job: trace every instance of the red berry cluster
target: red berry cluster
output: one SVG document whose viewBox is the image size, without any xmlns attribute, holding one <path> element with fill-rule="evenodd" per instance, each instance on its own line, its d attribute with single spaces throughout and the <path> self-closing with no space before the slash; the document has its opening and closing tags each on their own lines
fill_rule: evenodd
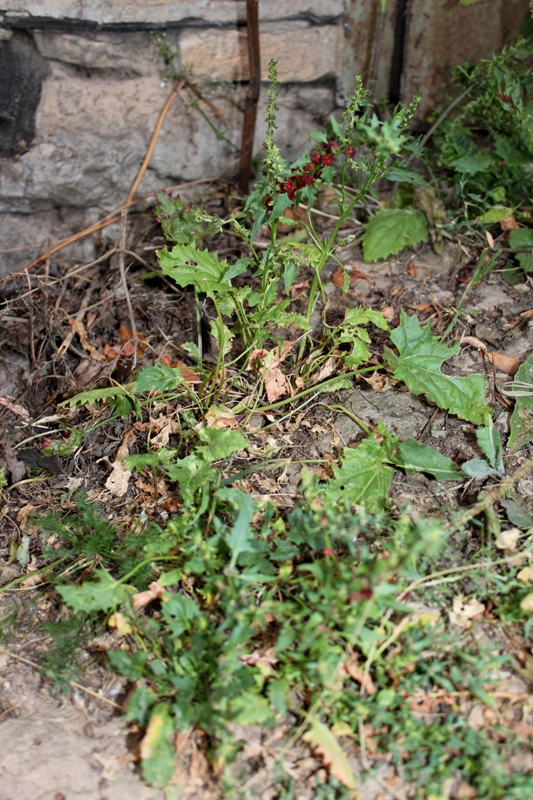
<svg viewBox="0 0 533 800">
<path fill-rule="evenodd" d="M 334 140 L 330 140 L 327 145 L 326 152 L 322 153 L 315 151 L 311 152 L 310 161 L 303 166 L 303 172 L 300 172 L 295 168 L 292 175 L 284 181 L 279 181 L 276 188 L 277 193 L 286 193 L 290 201 L 296 200 L 296 191 L 306 186 L 312 186 L 316 180 L 320 178 L 323 166 L 332 166 L 334 162 L 335 156 L 340 147 L 338 143 Z M 356 151 L 352 145 L 347 145 L 344 150 L 345 155 L 349 157 L 355 156 Z M 268 209 L 271 209 L 273 204 L 271 195 L 264 197 L 264 202 Z"/>
</svg>

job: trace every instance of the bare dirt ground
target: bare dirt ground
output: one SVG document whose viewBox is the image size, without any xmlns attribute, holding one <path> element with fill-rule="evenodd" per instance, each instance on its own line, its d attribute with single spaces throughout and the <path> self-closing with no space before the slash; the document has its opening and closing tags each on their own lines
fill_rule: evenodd
<svg viewBox="0 0 533 800">
<path fill-rule="evenodd" d="M 127 382 L 134 366 L 128 346 L 128 315 L 112 243 L 101 242 L 101 258 L 91 265 L 71 264 L 59 257 L 29 274 L 4 285 L 4 302 L 0 323 L 0 394 L 16 407 L 0 406 L 0 437 L 10 485 L 4 493 L 0 517 L 0 584 L 4 586 L 22 574 L 20 564 L 10 556 L 26 535 L 30 537 L 29 575 L 39 568 L 40 532 L 27 523 L 30 513 L 43 514 L 54 508 L 71 509 L 73 492 L 82 487 L 119 526 L 130 527 L 142 511 L 162 525 L 176 507 L 171 487 L 163 486 L 155 496 L 139 481 L 119 500 L 104 488 L 112 463 L 127 431 L 125 421 L 91 432 L 68 457 L 45 457 L 36 445 L 55 433 L 57 404 L 98 381 Z M 53 684 L 43 671 L 24 662 L 39 662 L 49 643 L 39 624 L 60 620 L 65 612 L 53 591 L 32 588 L 31 581 L 3 594 L 0 612 L 5 637 L 0 650 L 0 800 L 157 800 L 164 793 L 147 787 L 139 776 L 135 731 L 127 728 L 120 714 L 128 685 L 105 669 L 97 647 L 88 646 L 75 687 L 51 695 Z M 347 306 L 363 305 L 390 310 L 391 325 L 402 307 L 419 316 L 421 323 L 432 318 L 435 333 L 443 332 L 477 261 L 450 243 L 439 257 L 428 246 L 380 264 L 363 264 L 356 243 L 341 254 L 351 278 L 349 292 L 343 296 L 331 267 L 327 284 L 328 316 L 341 318 Z M 127 247 L 137 255 L 130 262 L 128 278 L 137 327 L 146 344 L 138 367 L 169 357 L 183 358 L 182 343 L 195 339 L 194 297 L 155 277 L 141 279 L 156 264 L 154 250 L 164 242 L 150 215 L 138 218 Z M 378 392 L 362 381 L 339 399 L 357 416 L 371 424 L 380 419 L 403 438 L 414 436 L 460 462 L 479 455 L 472 426 L 451 418 L 400 388 L 388 385 Z M 496 271 L 470 292 L 458 333 L 482 340 L 490 351 L 504 352 L 522 362 L 533 347 L 533 328 L 524 313 L 533 307 L 533 292 L 529 281 L 510 287 Z M 324 410 L 287 422 L 279 434 L 304 458 L 337 458 L 340 449 L 356 441 L 360 429 L 346 413 Z M 246 741 L 234 771 L 240 776 L 263 774 L 247 795 L 269 800 L 276 798 L 274 777 L 262 767 L 278 752 L 284 730 L 268 734 L 249 729 L 235 733 Z M 477 495 L 477 486 L 463 483 L 444 488 L 426 477 L 396 474 L 392 496 L 398 505 L 409 502 L 431 510 L 445 503 L 465 506 Z M 446 367 L 457 375 L 486 371 L 492 399 L 501 405 L 496 424 L 504 436 L 508 433 L 509 411 L 499 389 L 510 376 L 497 370 L 470 343 Z M 297 800 L 311 799 L 321 768 L 304 744 L 295 744 L 285 757 L 284 768 L 297 778 Z M 282 507 L 290 507 L 299 481 L 298 469 L 281 473 L 250 476 L 250 491 L 269 496 Z M 183 743 L 183 768 L 189 776 L 181 797 L 212 798 L 218 791 L 210 782 L 193 743 Z M 409 786 L 399 784 L 385 761 L 378 766 L 379 783 L 371 779 L 361 785 L 362 800 L 409 796 Z M 531 698 L 529 685 L 517 678 L 507 691 Z M 533 490 L 531 478 L 517 487 L 525 499 Z M 532 454 L 529 446 L 514 457 L 516 466 Z M 210 201 L 216 213 L 222 213 L 223 200 L 214 195 Z M 219 253 L 236 247 L 230 241 L 218 244 Z M 130 453 L 142 448 L 141 438 L 131 442 Z M 83 426 L 83 417 L 72 417 L 69 424 Z M 39 482 L 29 478 L 40 467 Z M 362 769 L 353 753 L 355 770 Z"/>
</svg>

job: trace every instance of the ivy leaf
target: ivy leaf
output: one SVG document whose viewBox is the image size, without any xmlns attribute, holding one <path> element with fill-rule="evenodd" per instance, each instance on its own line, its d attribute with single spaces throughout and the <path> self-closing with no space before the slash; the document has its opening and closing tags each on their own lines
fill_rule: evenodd
<svg viewBox="0 0 533 800">
<path fill-rule="evenodd" d="M 302 737 L 313 749 L 319 753 L 322 758 L 324 766 L 328 767 L 330 774 L 339 780 L 343 785 L 352 790 L 357 790 L 358 787 L 356 778 L 344 753 L 337 739 L 328 727 L 315 718 L 312 718 L 310 730 Z"/>
<path fill-rule="evenodd" d="M 363 505 L 369 512 L 385 507 L 394 472 L 392 468 L 383 464 L 389 457 L 389 447 L 383 442 L 378 441 L 377 436 L 373 434 L 362 442 L 354 449 L 346 449 L 341 459 L 341 467 L 333 467 L 334 479 L 330 481 L 325 491 L 327 498 L 333 502 L 347 501 L 351 504 Z"/>
<path fill-rule="evenodd" d="M 525 387 L 521 389 L 517 388 L 515 395 L 516 401 L 510 423 L 510 437 L 508 441 L 508 447 L 514 452 L 533 440 L 533 355 L 530 355 L 519 368 L 515 376 L 513 384 L 513 390 L 517 387 Z"/>
<path fill-rule="evenodd" d="M 111 610 L 127 601 L 130 591 L 125 585 L 116 580 L 105 570 L 97 569 L 94 574 L 98 580 L 85 583 L 81 586 L 59 586 L 58 591 L 65 603 L 75 611 L 82 611 L 86 612 Z"/>
<path fill-rule="evenodd" d="M 414 395 L 424 394 L 431 402 L 463 419 L 478 424 L 486 423 L 492 412 L 486 402 L 484 377 L 480 375 L 471 375 L 467 377 L 452 377 L 441 372 L 441 365 L 443 361 L 458 353 L 460 348 L 458 343 L 452 347 L 447 347 L 436 337 L 431 334 L 430 322 L 422 329 L 416 316 L 409 317 L 402 309 L 400 325 L 391 333 L 391 339 L 398 349 L 400 355 L 396 356 L 390 349 L 385 348 L 384 357 L 393 370 L 395 379 L 403 381 Z"/>
<path fill-rule="evenodd" d="M 440 481 L 461 479 L 462 476 L 460 467 L 452 460 L 430 447 L 422 444 L 414 439 L 410 438 L 398 445 L 396 456 L 394 460 L 396 464 L 409 472 L 425 472 L 430 474 Z"/>
<path fill-rule="evenodd" d="M 426 240 L 429 233 L 427 218 L 423 212 L 406 209 L 380 209 L 369 221 L 362 239 L 364 259 L 368 261 L 375 261 L 385 258 L 389 255 L 399 253 L 405 246 L 414 246 Z"/>
<path fill-rule="evenodd" d="M 175 765 L 175 751 L 173 739 L 174 727 L 169 704 L 165 703 L 158 703 L 152 711 L 146 732 L 140 746 L 140 753 L 142 761 L 142 776 L 147 783 L 158 788 L 162 788 L 166 786 L 172 777 Z"/>
</svg>

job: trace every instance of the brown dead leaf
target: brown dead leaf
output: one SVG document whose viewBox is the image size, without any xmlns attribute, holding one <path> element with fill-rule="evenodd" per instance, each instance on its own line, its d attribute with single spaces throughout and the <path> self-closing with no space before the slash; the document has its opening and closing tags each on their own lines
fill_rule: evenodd
<svg viewBox="0 0 533 800">
<path fill-rule="evenodd" d="M 4 397 L 0 397 L 0 404 L 6 408 L 13 413 L 25 420 L 29 420 L 29 412 L 22 406 L 17 404 L 13 404 L 11 401 Z"/>
<path fill-rule="evenodd" d="M 385 389 L 390 387 L 390 382 L 387 376 L 380 372 L 376 371 L 369 376 L 362 376 L 365 382 L 370 385 L 375 392 L 382 393 Z"/>
<path fill-rule="evenodd" d="M 462 336 L 459 344 L 469 344 L 485 354 L 487 352 L 487 348 L 486 344 L 476 337 L 472 336 Z"/>
<path fill-rule="evenodd" d="M 412 262 L 410 262 L 407 267 L 406 270 L 407 274 L 412 277 L 417 277 L 418 271 L 418 269 L 416 265 Z"/>
<path fill-rule="evenodd" d="M 381 313 L 382 313 L 384 318 L 389 321 L 393 320 L 396 312 L 393 306 L 386 306 L 381 309 Z"/>
<path fill-rule="evenodd" d="M 490 232 L 487 230 L 486 229 L 485 233 L 489 247 L 492 248 L 494 247 L 494 239 Z"/>
<path fill-rule="evenodd" d="M 481 616 L 485 610 L 485 605 L 474 598 L 467 598 L 462 594 L 454 597 L 452 608 L 448 613 L 451 623 L 466 630 L 472 626 L 472 620 Z"/>
<path fill-rule="evenodd" d="M 91 359 L 83 359 L 78 365 L 74 371 L 74 377 L 79 388 L 82 388 L 92 383 L 99 377 L 102 372 L 102 367 L 101 362 L 99 363 Z M 108 359 L 105 356 L 105 345 L 104 348 L 104 358 Z"/>
<path fill-rule="evenodd" d="M 129 479 L 131 475 L 131 471 L 126 469 L 123 465 L 123 461 L 129 454 L 129 445 L 136 435 L 136 430 L 130 430 L 126 435 L 117 452 L 111 473 L 106 480 L 105 486 L 114 496 L 121 497 L 127 492 Z"/>
<path fill-rule="evenodd" d="M 500 220 L 500 225 L 503 231 L 515 229 L 520 227 L 518 223 L 514 217 L 510 216 Z"/>
<path fill-rule="evenodd" d="M 213 428 L 218 429 L 227 427 L 231 428 L 235 428 L 238 423 L 232 411 L 225 406 L 211 406 L 205 416 L 205 420 L 207 428 Z"/>
<path fill-rule="evenodd" d="M 354 680 L 361 685 L 368 694 L 374 694 L 377 690 L 369 673 L 365 671 L 366 670 L 358 665 L 358 653 L 352 652 L 348 659 L 339 666 L 339 673 L 342 675 L 348 675 Z"/>
<path fill-rule="evenodd" d="M 513 356 L 504 353 L 496 352 L 488 352 L 487 350 L 486 355 L 487 359 L 491 362 L 496 369 L 509 375 L 514 376 L 520 367 L 520 362 Z"/>
<path fill-rule="evenodd" d="M 339 288 L 343 288 L 346 274 L 346 272 L 343 266 L 339 266 L 332 276 L 332 283 Z"/>
<path fill-rule="evenodd" d="M 167 354 L 161 358 L 161 363 L 166 366 L 172 368 L 178 368 L 180 371 L 183 379 L 188 385 L 199 383 L 201 383 L 202 379 L 199 373 L 184 364 L 182 361 L 178 360 L 173 361 L 171 355 Z"/>
<path fill-rule="evenodd" d="M 327 378 L 335 372 L 337 363 L 336 359 L 332 357 L 328 357 L 320 369 L 318 373 L 313 374 L 309 381 L 310 384 L 313 385 L 321 382 Z"/>
<path fill-rule="evenodd" d="M 265 389 L 269 403 L 272 403 L 287 394 L 290 394 L 291 389 L 290 384 L 286 376 L 281 371 L 278 366 L 274 368 L 266 370 L 264 374 L 264 383 Z"/>
<path fill-rule="evenodd" d="M 122 323 L 119 326 L 118 336 L 121 347 L 121 355 L 124 357 L 130 357 L 134 354 L 136 345 L 135 342 L 135 338 L 132 329 Z M 139 356 L 143 354 L 147 345 L 145 337 L 141 333 L 137 332 L 137 353 Z"/>
<path fill-rule="evenodd" d="M 257 649 L 252 653 L 238 657 L 240 661 L 250 666 L 258 666 L 261 672 L 264 676 L 275 674 L 275 666 L 279 663 L 279 659 L 274 654 L 274 648 L 268 648 L 267 650 Z"/>
<path fill-rule="evenodd" d="M 69 321 L 72 331 L 78 335 L 81 344 L 84 350 L 88 352 L 91 358 L 95 361 L 102 361 L 104 357 L 89 343 L 87 334 L 83 322 L 71 318 Z"/>
<path fill-rule="evenodd" d="M 134 594 L 132 598 L 134 610 L 138 611 L 154 600 L 161 598 L 164 592 L 164 590 L 156 580 L 149 585 L 149 590 Z"/>
</svg>

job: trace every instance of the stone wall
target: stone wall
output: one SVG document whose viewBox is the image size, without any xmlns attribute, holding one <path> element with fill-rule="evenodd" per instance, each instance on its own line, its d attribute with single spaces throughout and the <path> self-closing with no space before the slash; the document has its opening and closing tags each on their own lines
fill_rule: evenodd
<svg viewBox="0 0 533 800">
<path fill-rule="evenodd" d="M 90 223 L 123 202 L 142 161 L 156 121 L 171 88 L 162 52 L 173 54 L 175 69 L 188 75 L 220 113 L 220 117 L 184 89 L 174 101 L 139 191 L 146 194 L 155 188 L 206 177 L 235 176 L 248 72 L 244 0 L 39 0 L 0 0 L 0 275 L 25 264 L 45 246 Z M 296 157 L 305 145 L 307 129 L 317 127 L 340 103 L 356 72 L 370 74 L 377 32 L 379 3 L 375 0 L 259 0 L 262 76 L 265 80 L 269 59 L 277 58 L 280 84 L 278 127 L 280 147 L 289 158 Z M 400 28 L 413 23 L 421 40 L 430 0 L 390 0 L 374 88 L 377 97 L 387 96 L 390 86 L 392 57 Z M 424 53 L 412 40 L 404 53 L 415 64 L 413 76 L 400 76 L 405 84 L 418 90 L 431 76 L 426 61 L 432 45 L 427 36 Z M 483 42 L 475 53 L 479 57 L 500 46 L 502 18 L 485 24 Z M 527 7 L 527 0 L 506 0 L 508 37 L 514 35 Z M 254 150 L 259 154 L 263 137 L 266 93 L 262 88 Z M 460 12 L 463 16 L 473 9 L 504 7 L 504 0 L 485 0 Z M 435 0 L 442 30 L 450 0 Z M 91 258 L 91 242 L 85 241 L 74 254 L 78 258 Z M 411 3 L 420 5 L 420 15 L 411 21 L 404 11 Z M 425 106 L 427 112 L 438 97 L 435 91 Z M 453 56 L 461 55 L 455 39 Z"/>
</svg>

